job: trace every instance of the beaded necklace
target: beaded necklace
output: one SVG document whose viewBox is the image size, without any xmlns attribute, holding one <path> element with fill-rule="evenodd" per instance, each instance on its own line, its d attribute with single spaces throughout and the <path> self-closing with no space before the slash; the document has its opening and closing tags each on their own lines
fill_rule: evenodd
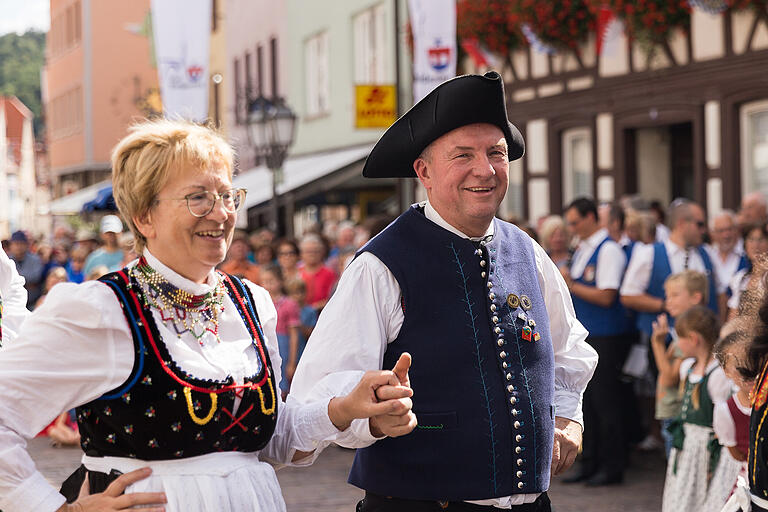
<svg viewBox="0 0 768 512">
<path fill-rule="evenodd" d="M 163 276 L 148 264 L 143 255 L 134 267 L 130 269 L 130 275 L 144 288 L 143 299 L 144 305 L 156 308 L 159 312 L 161 318 L 165 325 L 174 329 L 179 339 L 184 332 L 190 332 L 202 347 L 206 332 L 212 333 L 217 342 L 220 343 L 218 320 L 220 314 L 224 309 L 223 304 L 225 291 L 223 284 L 217 273 L 217 283 L 212 291 L 199 295 L 194 295 L 173 285 Z"/>
</svg>

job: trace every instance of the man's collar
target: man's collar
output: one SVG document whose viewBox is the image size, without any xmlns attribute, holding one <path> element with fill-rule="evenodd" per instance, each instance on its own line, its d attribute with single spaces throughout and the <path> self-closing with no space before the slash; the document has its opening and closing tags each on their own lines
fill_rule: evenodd
<svg viewBox="0 0 768 512">
<path fill-rule="evenodd" d="M 597 247 L 597 245 L 609 236 L 607 229 L 603 228 L 599 228 L 597 231 L 581 242 L 583 244 L 591 248 Z"/>
<path fill-rule="evenodd" d="M 475 241 L 491 237 L 493 236 L 495 227 L 493 220 L 489 225 L 484 235 L 480 237 L 471 237 L 465 234 L 444 220 L 436 210 L 432 206 L 428 200 L 418 204 L 423 207 L 426 218 L 443 228 L 458 236 Z"/>
</svg>

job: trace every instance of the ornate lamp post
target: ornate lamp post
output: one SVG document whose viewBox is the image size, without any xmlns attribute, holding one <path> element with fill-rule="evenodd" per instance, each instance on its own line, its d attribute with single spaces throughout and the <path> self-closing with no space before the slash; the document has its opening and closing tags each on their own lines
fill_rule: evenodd
<svg viewBox="0 0 768 512">
<path fill-rule="evenodd" d="M 272 197 L 270 207 L 270 213 L 269 228 L 276 232 L 278 231 L 278 204 L 277 185 L 282 182 L 282 167 L 289 148 L 294 141 L 296 120 L 296 115 L 288 106 L 282 98 L 276 98 L 268 99 L 260 95 L 249 104 L 248 125 L 248 133 L 251 144 L 255 151 L 257 163 L 263 161 L 272 173 Z"/>
</svg>

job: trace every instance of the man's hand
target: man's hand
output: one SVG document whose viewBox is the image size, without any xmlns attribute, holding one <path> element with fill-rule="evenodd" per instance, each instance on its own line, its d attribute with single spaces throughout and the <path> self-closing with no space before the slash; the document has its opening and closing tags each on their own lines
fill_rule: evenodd
<svg viewBox="0 0 768 512">
<path fill-rule="evenodd" d="M 382 416 L 398 418 L 396 431 L 402 431 L 399 435 L 410 432 L 415 426 L 415 416 L 413 416 L 413 425 L 405 432 L 406 427 L 411 423 L 409 414 L 412 407 L 411 397 L 413 393 L 410 387 L 401 384 L 401 378 L 405 375 L 405 382 L 408 383 L 407 374 L 411 359 L 409 354 L 404 353 L 400 358 L 393 371 L 384 370 L 370 371 L 365 373 L 358 384 L 348 395 L 331 399 L 328 406 L 329 417 L 333 424 L 341 431 L 346 430 L 354 419 L 370 418 Z M 403 417 L 409 419 L 403 425 Z"/>
<path fill-rule="evenodd" d="M 551 470 L 551 476 L 559 475 L 564 472 L 574 463 L 582 438 L 582 428 L 580 424 L 572 420 L 561 417 L 555 417 L 555 429 Z"/>
<path fill-rule="evenodd" d="M 408 434 L 417 426 L 417 418 L 411 409 L 413 403 L 409 403 L 409 408 L 402 408 L 386 414 L 371 417 L 369 421 L 370 432 L 375 437 L 396 437 Z M 376 391 L 376 396 L 379 401 L 385 401 L 397 399 L 399 388 L 404 386 L 411 390 L 408 372 L 412 360 L 410 354 L 403 352 L 392 370 L 399 382 L 399 386 L 394 387 L 386 385 L 379 387 Z"/>
</svg>

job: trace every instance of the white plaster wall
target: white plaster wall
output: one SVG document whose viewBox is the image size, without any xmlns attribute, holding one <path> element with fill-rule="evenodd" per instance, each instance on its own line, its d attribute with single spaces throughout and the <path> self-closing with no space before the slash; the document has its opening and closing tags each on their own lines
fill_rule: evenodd
<svg viewBox="0 0 768 512">
<path fill-rule="evenodd" d="M 629 66 L 627 49 L 628 41 L 626 34 L 623 32 L 619 35 L 617 35 L 615 40 L 609 40 L 604 43 L 598 63 L 598 71 L 601 76 L 613 76 L 625 74 L 629 72 Z"/>
<path fill-rule="evenodd" d="M 607 170 L 612 169 L 614 165 L 613 150 L 613 116 L 609 113 L 601 113 L 597 115 L 596 123 L 597 127 L 597 164 L 599 169 Z"/>
<path fill-rule="evenodd" d="M 721 164 L 721 160 L 720 145 L 721 141 L 720 132 L 720 103 L 717 101 L 708 101 L 705 105 L 705 160 L 708 168 L 712 169 L 719 168 Z"/>
<path fill-rule="evenodd" d="M 768 28 L 765 23 L 761 23 L 758 27 L 752 45 L 752 50 L 760 50 L 768 48 Z"/>
<path fill-rule="evenodd" d="M 515 50 L 512 54 L 512 61 L 514 65 L 516 74 L 520 80 L 524 80 L 528 78 L 527 59 L 527 50 Z"/>
<path fill-rule="evenodd" d="M 526 154 L 528 166 L 528 172 L 531 174 L 539 174 L 546 173 L 548 169 L 548 156 L 547 121 L 544 119 L 530 120 L 526 126 Z"/>
<path fill-rule="evenodd" d="M 670 47 L 677 63 L 677 65 L 683 65 L 688 63 L 687 42 L 687 35 L 680 29 L 675 29 L 670 38 Z"/>
<path fill-rule="evenodd" d="M 723 15 L 719 14 L 711 14 L 706 12 L 701 9 L 694 8 L 691 14 L 691 29 L 693 52 L 694 60 L 698 61 L 718 58 L 723 57 L 725 51 L 723 21 Z"/>
<path fill-rule="evenodd" d="M 526 214 L 523 210 L 523 198 L 524 192 L 522 158 L 514 161 L 510 162 L 509 169 L 509 184 L 506 195 L 499 208 L 499 214 L 501 218 L 507 219 L 511 217 L 521 218 Z"/>
<path fill-rule="evenodd" d="M 615 195 L 615 189 L 614 178 L 611 176 L 600 176 L 597 180 L 597 198 L 598 202 L 613 202 Z"/>
<path fill-rule="evenodd" d="M 538 220 L 542 217 L 549 215 L 550 211 L 549 192 L 549 180 L 545 178 L 531 178 L 528 182 L 528 220 L 532 225 L 536 225 Z"/>
<path fill-rule="evenodd" d="M 732 42 L 734 53 L 738 54 L 745 53 L 750 29 L 754 16 L 750 10 L 742 10 L 733 12 L 731 17 L 732 21 Z"/>
<path fill-rule="evenodd" d="M 667 128 L 645 128 L 636 130 L 636 162 L 638 177 L 638 191 L 641 196 L 649 200 L 657 199 L 664 204 L 671 202 L 671 153 L 669 132 Z"/>
<path fill-rule="evenodd" d="M 707 211 L 708 219 L 712 220 L 716 215 L 722 211 L 722 178 L 711 178 L 707 180 L 706 188 L 707 198 Z"/>
<path fill-rule="evenodd" d="M 532 78 L 540 78 L 545 76 L 549 73 L 548 60 L 548 55 L 542 52 L 532 49 L 531 52 L 532 59 L 531 66 L 531 70 Z"/>
</svg>

